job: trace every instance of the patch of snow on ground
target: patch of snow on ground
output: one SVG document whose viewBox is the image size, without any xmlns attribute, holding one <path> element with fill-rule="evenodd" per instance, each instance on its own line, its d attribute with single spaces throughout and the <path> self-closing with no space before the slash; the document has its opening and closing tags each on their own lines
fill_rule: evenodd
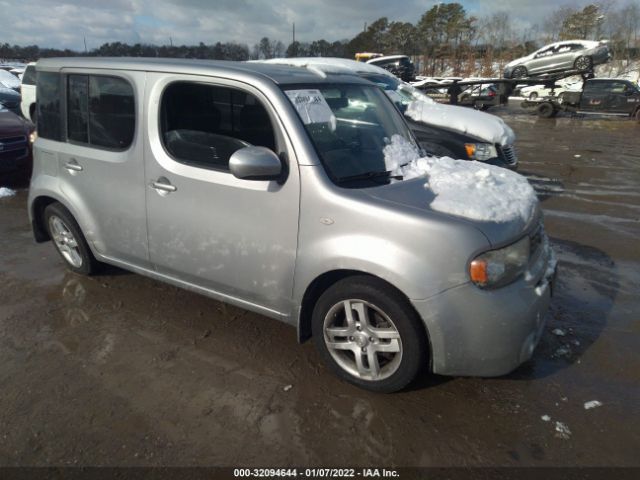
<svg viewBox="0 0 640 480">
<path fill-rule="evenodd" d="M 556 436 L 559 438 L 565 439 L 569 439 L 571 435 L 571 432 L 567 425 L 561 422 L 556 421 L 555 424 Z"/>
<path fill-rule="evenodd" d="M 557 328 L 552 331 L 552 332 L 554 335 L 561 336 L 565 336 L 566 334 L 567 333 L 563 330 L 559 328 Z"/>
<path fill-rule="evenodd" d="M 552 419 L 551 418 L 549 415 L 542 415 L 541 418 L 543 421 L 548 422 Z"/>
<path fill-rule="evenodd" d="M 8 188 L 6 187 L 0 187 L 0 198 L 9 197 L 10 197 L 16 194 L 16 191 Z"/>
<path fill-rule="evenodd" d="M 394 135 L 388 145 L 384 148 L 385 166 L 394 175 L 402 175 L 405 180 L 425 176 L 427 181 L 425 188 L 431 190 L 436 197 L 429 206 L 434 210 L 475 220 L 491 222 L 504 223 L 519 219 L 526 223 L 531 217 L 538 203 L 536 195 L 526 178 L 507 169 L 474 161 L 456 160 L 446 157 L 421 157 L 417 148 L 400 135 Z"/>
<path fill-rule="evenodd" d="M 512 145 L 515 140 L 515 135 L 512 129 L 500 118 L 490 114 L 465 107 L 426 102 L 417 100 L 409 104 L 405 114 L 414 121 L 442 127 L 464 132 L 488 142 L 503 145 Z"/>
<path fill-rule="evenodd" d="M 596 400 L 592 400 L 584 403 L 584 409 L 587 410 L 599 407 L 603 405 L 600 401 Z"/>
</svg>

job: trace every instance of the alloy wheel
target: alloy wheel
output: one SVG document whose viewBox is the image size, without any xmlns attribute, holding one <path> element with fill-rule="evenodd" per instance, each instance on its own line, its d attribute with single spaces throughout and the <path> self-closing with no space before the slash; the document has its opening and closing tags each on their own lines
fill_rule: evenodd
<svg viewBox="0 0 640 480">
<path fill-rule="evenodd" d="M 66 261 L 75 268 L 81 268 L 83 261 L 82 256 L 77 239 L 75 237 L 69 228 L 61 218 L 55 215 L 51 215 L 49 219 L 49 225 L 51 234 L 54 242 L 57 248 Z"/>
<path fill-rule="evenodd" d="M 323 327 L 325 344 L 330 354 L 340 367 L 355 377 L 365 380 L 383 380 L 394 374 L 399 368 L 402 358 L 402 343 L 399 331 L 391 319 L 381 309 L 369 302 L 358 299 L 348 299 L 335 304 L 326 314 Z"/>
</svg>

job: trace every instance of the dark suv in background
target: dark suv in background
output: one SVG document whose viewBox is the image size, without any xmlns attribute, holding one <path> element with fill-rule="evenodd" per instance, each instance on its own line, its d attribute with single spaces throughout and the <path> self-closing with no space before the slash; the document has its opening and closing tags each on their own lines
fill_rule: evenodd
<svg viewBox="0 0 640 480">
<path fill-rule="evenodd" d="M 396 55 L 392 56 L 385 56 L 372 59 L 366 62 L 367 63 L 383 68 L 387 70 L 402 80 L 408 82 L 415 79 L 415 67 L 407 55 Z"/>
</svg>

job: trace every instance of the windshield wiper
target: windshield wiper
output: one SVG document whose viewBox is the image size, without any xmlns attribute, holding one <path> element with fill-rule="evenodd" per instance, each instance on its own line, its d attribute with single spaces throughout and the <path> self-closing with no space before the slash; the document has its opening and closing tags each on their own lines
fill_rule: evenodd
<svg viewBox="0 0 640 480">
<path fill-rule="evenodd" d="M 391 175 L 392 171 L 372 171 L 359 174 L 351 175 L 337 178 L 337 182 L 341 183 L 349 181 L 375 179 L 379 178 L 384 177 L 384 179 L 391 179 L 402 180 L 404 176 L 400 175 Z"/>
</svg>

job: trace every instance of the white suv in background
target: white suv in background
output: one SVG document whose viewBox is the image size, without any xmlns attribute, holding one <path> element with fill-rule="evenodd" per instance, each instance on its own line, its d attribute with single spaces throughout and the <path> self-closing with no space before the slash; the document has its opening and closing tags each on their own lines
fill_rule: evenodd
<svg viewBox="0 0 640 480">
<path fill-rule="evenodd" d="M 36 88 L 36 75 L 35 62 L 31 62 L 27 66 L 22 77 L 21 90 L 21 111 L 24 117 L 34 123 L 35 123 Z"/>
</svg>

